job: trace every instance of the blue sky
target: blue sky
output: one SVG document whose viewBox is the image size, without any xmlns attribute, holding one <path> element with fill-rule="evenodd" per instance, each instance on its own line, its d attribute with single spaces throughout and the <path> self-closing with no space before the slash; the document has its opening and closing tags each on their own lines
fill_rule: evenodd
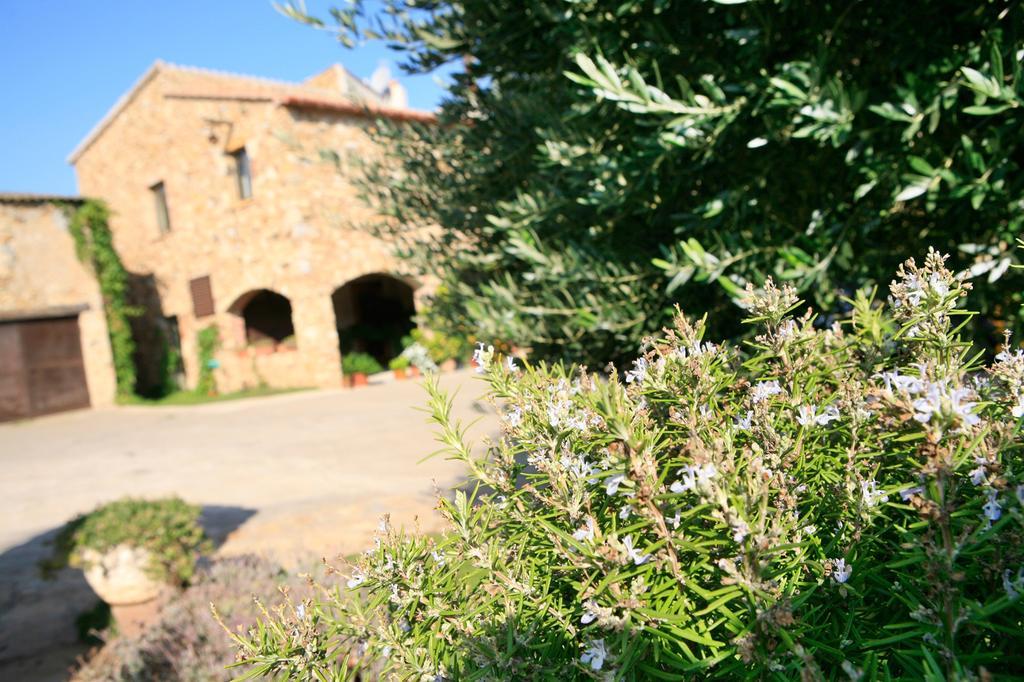
<svg viewBox="0 0 1024 682">
<path fill-rule="evenodd" d="M 382 61 L 396 62 L 400 57 L 378 42 L 347 50 L 329 33 L 303 26 L 279 14 L 267 0 L 61 0 L 54 2 L 33 0 L 4 3 L 0 13 L 0 190 L 70 194 L 77 192 L 73 169 L 65 163 L 67 155 L 105 113 L 156 59 L 182 64 L 292 81 L 302 80 L 339 61 L 357 75 L 367 79 Z M 411 107 L 433 109 L 444 93 L 435 76 L 406 77 L 391 68 L 408 90 Z M 309 12 L 325 16 L 331 1 L 307 0 Z"/>
</svg>

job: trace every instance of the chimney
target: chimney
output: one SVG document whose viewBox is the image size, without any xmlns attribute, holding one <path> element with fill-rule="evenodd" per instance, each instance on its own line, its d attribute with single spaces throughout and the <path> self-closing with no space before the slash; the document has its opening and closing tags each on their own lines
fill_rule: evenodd
<svg viewBox="0 0 1024 682">
<path fill-rule="evenodd" d="M 406 89 L 397 80 L 391 79 L 384 94 L 387 105 L 394 108 L 404 109 L 408 108 L 408 97 Z"/>
</svg>

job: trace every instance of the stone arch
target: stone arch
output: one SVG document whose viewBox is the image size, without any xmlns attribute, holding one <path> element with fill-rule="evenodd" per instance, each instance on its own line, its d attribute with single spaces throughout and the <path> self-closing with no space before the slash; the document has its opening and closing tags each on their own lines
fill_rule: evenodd
<svg viewBox="0 0 1024 682">
<path fill-rule="evenodd" d="M 384 365 L 402 351 L 401 339 L 414 328 L 415 304 L 414 298 L 415 282 L 386 273 L 369 273 L 353 279 L 334 290 L 332 298 L 339 341 L 339 349 L 343 357 L 347 352 L 364 352 L 373 356 Z"/>
<path fill-rule="evenodd" d="M 295 334 L 292 318 L 292 306 L 288 297 L 269 289 L 257 289 L 246 292 L 237 298 L 227 311 L 243 319 L 244 339 L 247 344 L 254 344 L 266 342 L 281 343 Z"/>
</svg>

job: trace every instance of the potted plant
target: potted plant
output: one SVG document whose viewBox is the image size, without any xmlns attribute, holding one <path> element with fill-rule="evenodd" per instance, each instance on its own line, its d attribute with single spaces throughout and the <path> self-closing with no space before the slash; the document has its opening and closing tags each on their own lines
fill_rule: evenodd
<svg viewBox="0 0 1024 682">
<path fill-rule="evenodd" d="M 389 367 L 393 372 L 396 379 L 401 380 L 405 379 L 409 373 L 410 361 L 407 357 L 400 355 L 389 361 Z"/>
<path fill-rule="evenodd" d="M 383 369 L 374 357 L 366 353 L 358 352 L 352 352 L 345 355 L 342 359 L 342 369 L 346 382 L 350 387 L 363 386 L 367 385 L 368 381 L 368 375 L 383 371 Z"/>
<path fill-rule="evenodd" d="M 176 497 L 151 501 L 125 498 L 99 507 L 90 513 L 77 517 L 64 526 L 56 538 L 54 556 L 42 566 L 46 573 L 67 566 L 81 568 L 89 585 L 102 600 L 113 606 L 133 605 L 153 600 L 169 586 L 182 587 L 190 581 L 200 554 L 210 549 L 210 543 L 199 523 L 200 509 Z"/>
</svg>

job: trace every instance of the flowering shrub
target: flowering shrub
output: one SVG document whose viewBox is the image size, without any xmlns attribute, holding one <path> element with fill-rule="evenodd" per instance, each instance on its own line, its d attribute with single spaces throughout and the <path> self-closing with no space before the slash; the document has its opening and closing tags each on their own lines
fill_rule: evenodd
<svg viewBox="0 0 1024 682">
<path fill-rule="evenodd" d="M 440 538 L 408 536 L 385 524 L 375 547 L 359 559 L 345 591 L 325 592 L 324 599 L 285 606 L 239 641 L 242 656 L 259 673 L 299 679 L 343 679 L 354 673 L 349 661 L 381 665 L 401 679 L 655 679 L 756 677 L 782 679 L 983 679 L 1024 675 L 1024 484 L 1020 419 L 1024 411 L 1024 352 L 1007 348 L 986 368 L 957 335 L 970 316 L 956 307 L 970 286 L 946 269 L 943 258 L 932 251 L 922 266 L 909 261 L 900 268 L 886 307 L 858 294 L 849 322 L 818 329 L 810 312 L 795 317 L 799 303 L 793 290 L 768 282 L 744 301 L 758 336 L 743 350 L 705 341 L 704 322 L 677 317 L 674 327 L 647 344 L 628 372 L 603 378 L 581 368 L 521 367 L 482 348 L 477 353 L 503 419 L 501 438 L 476 457 L 444 396 L 432 387 L 431 404 L 447 453 L 467 464 L 479 486 L 440 503 L 452 529 Z"/>
<path fill-rule="evenodd" d="M 254 596 L 264 600 L 272 599 L 285 589 L 292 599 L 301 599 L 311 591 L 300 576 L 288 573 L 266 559 L 244 555 L 222 558 L 198 570 L 192 585 L 174 596 L 161 610 L 155 621 L 135 637 L 105 631 L 98 634 L 106 645 L 92 653 L 72 678 L 73 682 L 215 682 L 225 680 L 225 669 L 234 659 L 233 642 L 224 630 L 250 627 L 255 620 L 251 602 Z M 209 612 L 211 602 L 217 605 L 216 620 Z"/>
</svg>

